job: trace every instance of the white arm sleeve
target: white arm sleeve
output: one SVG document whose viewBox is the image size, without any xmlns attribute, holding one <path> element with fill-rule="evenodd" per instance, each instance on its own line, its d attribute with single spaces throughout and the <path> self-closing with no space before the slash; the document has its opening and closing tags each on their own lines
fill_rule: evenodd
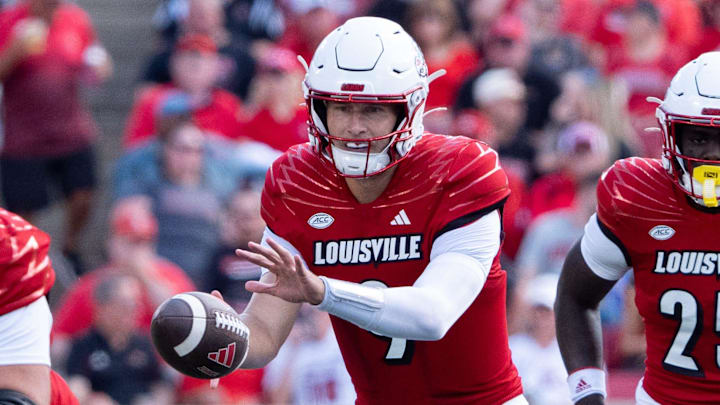
<svg viewBox="0 0 720 405">
<path fill-rule="evenodd" d="M 584 233 L 581 242 L 581 252 L 584 259 L 588 266 L 597 276 L 607 280 L 619 280 L 627 271 L 630 268 L 621 249 L 610 239 L 605 234 L 600 228 L 597 217 L 597 214 L 593 214 L 585 226 Z"/>
<path fill-rule="evenodd" d="M 270 247 L 267 243 L 267 239 L 270 238 L 275 241 L 290 252 L 290 254 L 294 256 L 296 255 L 301 257 L 303 263 L 307 269 L 307 264 L 304 259 L 300 253 L 290 242 L 279 236 L 273 233 L 270 229 L 266 227 L 263 234 L 261 245 L 270 248 Z M 267 268 L 261 267 L 262 275 L 269 271 Z"/>
<path fill-rule="evenodd" d="M 440 340 L 475 299 L 482 289 L 500 245 L 500 217 L 498 211 L 493 211 L 472 223 L 444 234 L 437 238 L 431 249 L 430 262 L 413 286 L 382 289 L 322 277 L 326 287 L 325 298 L 318 308 L 383 336 L 419 340 Z"/>
</svg>

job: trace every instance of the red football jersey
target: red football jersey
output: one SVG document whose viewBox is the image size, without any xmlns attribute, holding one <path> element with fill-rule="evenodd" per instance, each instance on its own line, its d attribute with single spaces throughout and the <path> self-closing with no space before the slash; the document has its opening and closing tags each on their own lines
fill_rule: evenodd
<svg viewBox="0 0 720 405">
<path fill-rule="evenodd" d="M 4 209 L 0 208 L 0 316 L 33 302 L 46 294 L 54 283 L 55 277 L 48 255 L 50 238 L 47 234 L 30 224 L 19 216 Z"/>
<path fill-rule="evenodd" d="M 51 400 L 50 405 L 80 405 L 78 400 L 63 378 L 53 370 L 50 370 L 51 392 Z"/>
<path fill-rule="evenodd" d="M 631 158 L 616 162 L 602 177 L 598 186 L 598 217 L 601 228 L 622 250 L 635 275 L 636 304 L 645 324 L 647 347 L 646 369 L 643 384 L 646 391 L 657 401 L 665 405 L 720 404 L 720 289 L 720 246 L 717 241 L 720 224 L 720 210 L 701 208 L 691 205 L 684 193 L 675 186 L 657 159 Z"/>
<path fill-rule="evenodd" d="M 441 234 L 469 223 L 502 205 L 509 194 L 506 175 L 499 165 L 497 154 L 485 144 L 466 138 L 426 134 L 400 164 L 384 193 L 372 203 L 360 204 L 348 189 L 343 177 L 338 175 L 330 163 L 318 157 L 307 144 L 295 145 L 274 163 L 267 177 L 262 199 L 262 215 L 270 229 L 298 249 L 313 272 L 332 278 L 378 286 L 411 286 L 427 266 L 433 241 Z M 440 341 L 412 341 L 382 337 L 335 317 L 331 317 L 339 345 L 356 390 L 359 404 L 465 404 L 469 403 L 500 404 L 522 393 L 521 384 L 508 350 L 505 306 L 506 276 L 496 256 L 482 292 Z"/>
</svg>

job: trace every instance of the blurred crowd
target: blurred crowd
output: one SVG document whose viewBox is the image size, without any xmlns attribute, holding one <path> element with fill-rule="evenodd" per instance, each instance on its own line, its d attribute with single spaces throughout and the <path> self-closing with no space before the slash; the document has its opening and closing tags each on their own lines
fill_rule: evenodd
<svg viewBox="0 0 720 405">
<path fill-rule="evenodd" d="M 180 291 L 217 289 L 239 311 L 250 299 L 243 282 L 260 277 L 260 269 L 236 257 L 233 251 L 261 238 L 260 193 L 266 170 L 274 159 L 292 145 L 307 141 L 306 116 L 301 86 L 304 70 L 296 55 L 308 62 L 323 36 L 346 19 L 358 15 L 382 16 L 400 22 L 419 43 L 431 72 L 443 68 L 448 73 L 432 83 L 425 122 L 430 132 L 465 136 L 484 141 L 498 151 L 513 192 L 503 211 L 503 263 L 510 280 L 508 306 L 511 347 L 531 405 L 560 404 L 567 397 L 564 371 L 555 339 L 552 313 L 555 285 L 565 256 L 595 208 L 594 187 L 602 171 L 616 159 L 630 156 L 659 157 L 662 141 L 655 127 L 655 106 L 647 97 L 662 98 L 674 71 L 699 54 L 720 48 L 720 1 L 701 0 L 161 0 L 152 19 L 154 52 L 147 56 L 134 83 L 135 100 L 127 117 L 118 160 L 112 164 L 112 184 L 98 184 L 96 153 L 101 139 L 81 89 L 101 85 L 113 72 L 113 58 L 96 35 L 89 15 L 73 2 L 58 0 L 3 0 L 0 12 L 0 68 L 3 146 L 0 155 L 0 186 L 4 206 L 29 219 L 55 201 L 63 201 L 65 226 L 60 249 L 78 278 L 54 305 L 53 360 L 84 404 L 254 403 L 261 404 L 348 404 L 354 394 L 325 315 L 308 308 L 280 355 L 266 370 L 242 371 L 222 379 L 219 388 L 173 373 L 154 356 L 147 333 L 155 306 Z M 641 368 L 644 353 L 642 325 L 632 303 L 632 279 L 624 279 L 604 301 L 602 311 L 608 368 Z M 106 265 L 89 269 L 79 244 L 100 187 L 112 190 L 109 232 L 104 238 Z"/>
</svg>

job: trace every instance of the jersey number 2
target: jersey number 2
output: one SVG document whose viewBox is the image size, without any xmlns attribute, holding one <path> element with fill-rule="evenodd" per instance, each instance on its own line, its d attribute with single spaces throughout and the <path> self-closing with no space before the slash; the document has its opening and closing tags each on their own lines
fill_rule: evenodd
<svg viewBox="0 0 720 405">
<path fill-rule="evenodd" d="M 414 351 L 414 341 L 402 338 L 390 338 L 373 333 L 374 336 L 390 342 L 384 360 L 387 364 L 396 365 L 408 364 L 411 362 Z M 387 284 L 378 280 L 366 280 L 360 284 L 362 284 L 370 287 L 379 288 L 388 288 Z"/>
<path fill-rule="evenodd" d="M 686 375 L 697 377 L 704 377 L 704 372 L 699 366 L 691 354 L 703 328 L 703 310 L 694 296 L 686 290 L 672 289 L 666 291 L 661 295 L 659 304 L 661 313 L 666 317 L 677 320 L 679 324 L 675 337 L 663 361 L 663 365 L 667 370 Z M 720 291 L 716 295 L 715 321 L 714 330 L 716 334 L 720 335 Z M 720 368 L 720 345 L 716 345 L 716 365 Z"/>
</svg>

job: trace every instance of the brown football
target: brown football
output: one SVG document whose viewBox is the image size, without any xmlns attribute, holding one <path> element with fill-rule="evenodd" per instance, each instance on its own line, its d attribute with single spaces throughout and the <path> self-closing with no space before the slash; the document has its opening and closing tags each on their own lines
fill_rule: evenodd
<svg viewBox="0 0 720 405">
<path fill-rule="evenodd" d="M 163 359 L 175 369 L 187 375 L 197 378 L 210 379 L 225 376 L 238 368 L 247 352 L 249 333 L 247 326 L 241 321 L 236 311 L 225 302 L 209 294 L 201 292 L 188 292 L 175 295 L 161 304 L 154 313 L 151 325 L 152 343 Z"/>
</svg>

